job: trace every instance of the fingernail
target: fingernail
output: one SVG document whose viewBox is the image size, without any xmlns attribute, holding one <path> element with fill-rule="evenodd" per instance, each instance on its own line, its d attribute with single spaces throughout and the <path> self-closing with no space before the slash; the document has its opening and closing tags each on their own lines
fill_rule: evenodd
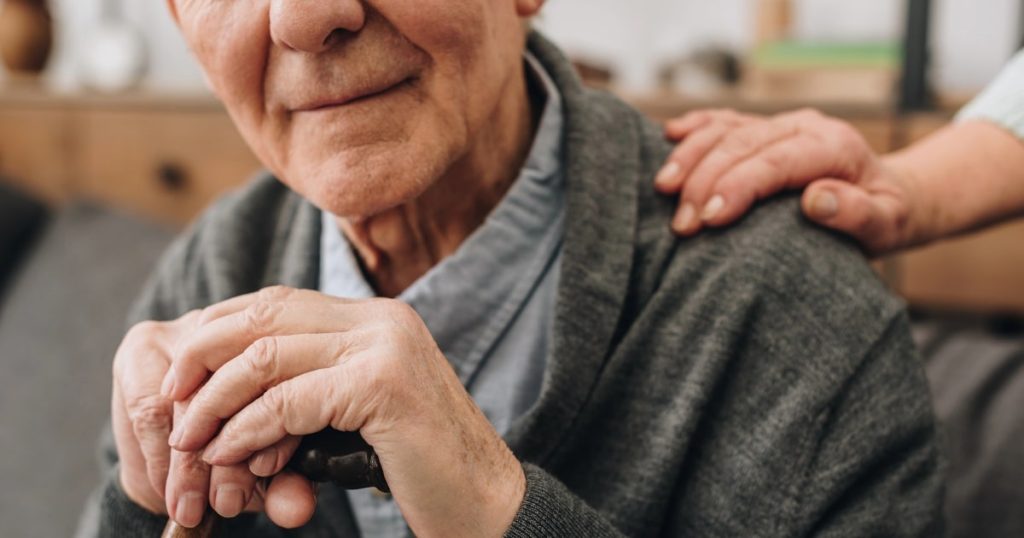
<svg viewBox="0 0 1024 538">
<path fill-rule="evenodd" d="M 674 229 L 678 232 L 684 232 L 690 229 L 696 216 L 696 212 L 694 206 L 689 203 L 685 203 L 679 213 L 674 224 Z"/>
<path fill-rule="evenodd" d="M 725 202 L 724 198 L 720 195 L 714 195 L 705 206 L 702 213 L 702 220 L 709 221 L 713 219 L 724 208 Z"/>
<path fill-rule="evenodd" d="M 245 501 L 243 492 L 240 487 L 233 485 L 222 485 L 216 489 L 214 497 L 214 507 L 221 516 L 229 518 L 237 516 L 244 508 Z"/>
<path fill-rule="evenodd" d="M 811 206 L 812 216 L 819 219 L 829 219 L 835 216 L 838 212 L 838 198 L 832 193 L 827 191 L 817 194 L 812 200 Z"/>
<path fill-rule="evenodd" d="M 664 166 L 658 174 L 655 180 L 657 184 L 664 184 L 673 181 L 680 171 L 680 165 L 675 162 L 670 162 Z"/>
<path fill-rule="evenodd" d="M 166 373 L 161 386 L 161 394 L 166 398 L 170 398 L 174 390 L 176 382 L 176 377 L 172 366 Z"/>
<path fill-rule="evenodd" d="M 180 525 L 190 528 L 196 527 L 201 521 L 204 509 L 204 496 L 195 492 L 190 492 L 179 497 L 175 519 Z"/>
<path fill-rule="evenodd" d="M 250 470 L 254 475 L 262 477 L 269 476 L 274 473 L 277 461 L 277 454 L 275 449 L 268 449 L 261 452 L 254 457 L 250 464 Z"/>
</svg>

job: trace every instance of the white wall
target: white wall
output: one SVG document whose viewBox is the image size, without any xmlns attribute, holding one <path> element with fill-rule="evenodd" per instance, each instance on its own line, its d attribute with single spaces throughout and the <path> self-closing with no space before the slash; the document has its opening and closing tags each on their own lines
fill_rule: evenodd
<svg viewBox="0 0 1024 538">
<path fill-rule="evenodd" d="M 698 45 L 716 44 L 740 50 L 749 44 L 753 0 L 550 0 L 538 25 L 570 52 L 610 63 L 619 70 L 621 83 L 637 90 L 652 86 L 658 64 L 673 58 Z M 957 91 L 978 89 L 996 74 L 1016 47 L 1019 0 L 936 0 L 935 33 L 936 82 L 943 88 Z M 797 0 L 799 15 L 795 23 L 797 35 L 809 39 L 892 39 L 902 34 L 903 0 Z M 124 5 L 128 18 L 143 27 L 150 41 L 150 75 L 147 83 L 163 88 L 201 89 L 204 83 L 167 15 L 163 0 L 125 0 Z M 97 17 L 99 0 L 52 0 L 61 36 L 51 76 L 63 86 L 72 86 L 76 79 L 76 54 L 88 43 L 89 29 Z"/>
</svg>

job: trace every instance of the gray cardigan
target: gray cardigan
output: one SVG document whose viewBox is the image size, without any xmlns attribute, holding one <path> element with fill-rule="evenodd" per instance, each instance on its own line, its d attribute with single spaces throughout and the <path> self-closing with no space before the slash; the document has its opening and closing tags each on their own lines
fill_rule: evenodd
<svg viewBox="0 0 1024 538">
<path fill-rule="evenodd" d="M 650 181 L 669 150 L 659 128 L 613 97 L 583 88 L 558 50 L 536 34 L 528 44 L 559 85 L 566 102 L 567 222 L 552 351 L 539 400 L 512 428 L 505 440 L 525 465 L 527 494 L 507 536 L 935 536 L 940 534 L 941 474 L 935 424 L 922 368 L 912 345 L 902 305 L 890 296 L 853 246 L 803 221 L 793 198 L 766 203 L 734 228 L 679 241 L 668 230 L 674 202 L 655 194 Z M 320 221 L 318 210 L 274 179 L 266 176 L 215 205 L 167 252 L 140 299 L 132 319 L 164 319 L 272 284 L 317 288 Z M 315 521 L 295 533 L 275 530 L 262 515 L 235 519 L 228 536 L 357 536 L 344 495 L 329 486 L 322 489 Z M 156 536 L 165 521 L 132 505 L 111 479 L 101 499 L 102 536 Z"/>
</svg>

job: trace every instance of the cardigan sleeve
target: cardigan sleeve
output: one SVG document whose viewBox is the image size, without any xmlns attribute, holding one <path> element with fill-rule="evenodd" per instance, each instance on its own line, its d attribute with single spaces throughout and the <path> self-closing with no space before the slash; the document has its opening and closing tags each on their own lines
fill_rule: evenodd
<svg viewBox="0 0 1024 538">
<path fill-rule="evenodd" d="M 1024 51 L 1020 51 L 1011 61 L 993 83 L 989 86 L 973 101 L 960 112 L 957 117 L 957 121 L 978 120 L 986 120 L 1001 126 L 1013 133 L 1020 139 L 1024 141 Z"/>
<path fill-rule="evenodd" d="M 910 537 L 941 536 L 940 467 L 942 458 L 935 440 L 935 425 L 919 366 L 906 359 L 914 354 L 906 317 L 902 313 L 891 320 L 887 329 L 866 353 L 861 365 L 836 395 L 833 403 L 813 421 L 806 446 L 794 446 L 792 454 L 796 483 L 777 483 L 776 488 L 792 492 L 791 500 L 778 506 L 773 518 L 762 519 L 767 535 L 829 537 L 864 536 L 876 535 Z M 527 481 L 526 495 L 505 537 L 513 538 L 540 537 L 600 538 L 625 536 L 619 529 L 544 469 L 524 463 Z M 681 537 L 715 535 L 714 531 L 679 523 L 694 509 L 684 497 L 677 499 L 663 535 Z M 739 504 L 727 508 L 739 519 L 748 519 L 750 508 Z"/>
<path fill-rule="evenodd" d="M 804 473 L 793 489 L 793 504 L 798 508 L 781 523 L 783 535 L 826 537 L 864 536 L 927 537 L 943 535 L 942 501 L 943 461 L 923 370 L 914 362 L 905 359 L 914 354 L 907 316 L 901 313 L 891 320 L 887 329 L 867 352 L 859 366 L 837 393 L 830 406 L 819 413 L 814 444 L 807 457 Z"/>
<path fill-rule="evenodd" d="M 531 464 L 523 464 L 527 483 L 525 496 L 512 524 L 504 535 L 509 538 L 540 538 L 579 537 L 594 538 L 617 537 L 625 536 L 596 511 L 570 491 L 557 479 L 541 468 Z"/>
</svg>

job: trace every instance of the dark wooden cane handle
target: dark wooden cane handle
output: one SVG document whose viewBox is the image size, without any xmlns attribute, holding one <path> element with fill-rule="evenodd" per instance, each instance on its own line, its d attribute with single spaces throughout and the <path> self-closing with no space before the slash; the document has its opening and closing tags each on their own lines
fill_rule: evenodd
<svg viewBox="0 0 1024 538">
<path fill-rule="evenodd" d="M 359 489 L 374 487 L 385 492 L 390 492 L 377 454 L 357 432 L 345 432 L 329 429 L 304 437 L 287 467 L 291 470 L 315 482 L 332 482 L 346 489 Z M 210 538 L 216 535 L 218 527 L 222 518 L 209 508 L 196 528 L 187 528 L 179 525 L 171 518 L 162 534 L 162 538 Z"/>
</svg>

